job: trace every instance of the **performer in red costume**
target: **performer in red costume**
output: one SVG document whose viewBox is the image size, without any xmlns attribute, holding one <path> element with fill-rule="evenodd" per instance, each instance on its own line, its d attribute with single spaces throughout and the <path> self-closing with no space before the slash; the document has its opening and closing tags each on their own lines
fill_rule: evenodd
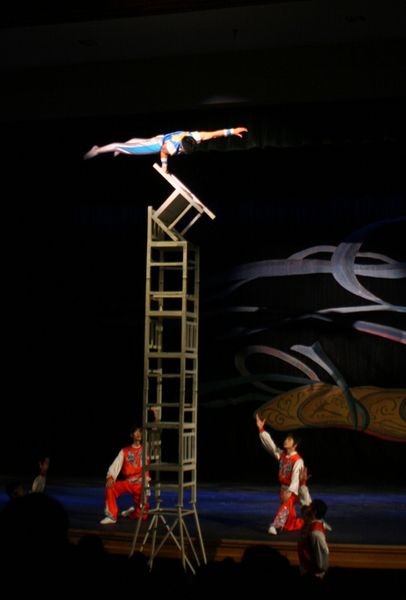
<svg viewBox="0 0 406 600">
<path fill-rule="evenodd" d="M 301 574 L 320 580 L 324 577 L 329 565 L 329 550 L 326 538 L 326 532 L 332 529 L 325 523 L 324 518 L 328 507 L 324 501 L 319 499 L 314 499 L 310 505 L 303 510 L 304 523 L 300 535 L 300 540 L 298 543 L 298 555 Z"/>
<path fill-rule="evenodd" d="M 272 535 L 276 535 L 283 530 L 288 531 L 300 530 L 303 524 L 303 519 L 296 516 L 295 505 L 299 499 L 301 505 L 307 505 L 311 503 L 311 498 L 306 484 L 307 474 L 303 460 L 296 451 L 299 441 L 297 436 L 293 433 L 288 433 L 283 444 L 284 449 L 279 449 L 276 445 L 268 432 L 264 429 L 265 422 L 256 413 L 256 421 L 259 432 L 261 442 L 267 451 L 273 455 L 279 462 L 280 506 L 273 521 L 269 526 L 268 533 Z"/>
<path fill-rule="evenodd" d="M 142 442 L 142 428 L 138 427 L 134 427 L 131 433 L 131 437 L 133 441 L 132 445 L 121 449 L 119 453 L 113 462 L 109 467 L 106 480 L 105 497 L 106 502 L 105 509 L 105 517 L 99 522 L 104 525 L 116 523 L 118 514 L 117 498 L 127 492 L 133 496 L 134 508 L 121 512 L 122 516 L 129 516 L 134 519 L 138 518 L 141 512 L 142 507 L 141 503 L 142 499 L 142 467 L 144 463 L 144 452 Z M 146 503 L 142 517 L 144 521 L 147 517 L 149 507 Z M 147 483 L 151 480 L 148 471 L 146 474 Z M 121 480 L 116 480 L 120 474 L 126 479 Z"/>
</svg>

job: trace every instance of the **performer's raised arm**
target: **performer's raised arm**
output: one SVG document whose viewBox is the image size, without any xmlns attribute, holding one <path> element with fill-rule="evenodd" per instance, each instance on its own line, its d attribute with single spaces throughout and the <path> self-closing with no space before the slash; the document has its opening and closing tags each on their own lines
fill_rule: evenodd
<svg viewBox="0 0 406 600">
<path fill-rule="evenodd" d="M 281 450 L 278 448 L 270 435 L 264 428 L 265 424 L 265 420 L 262 420 L 256 412 L 256 422 L 259 432 L 261 442 L 265 449 L 271 454 L 278 460 L 280 459 Z"/>
</svg>

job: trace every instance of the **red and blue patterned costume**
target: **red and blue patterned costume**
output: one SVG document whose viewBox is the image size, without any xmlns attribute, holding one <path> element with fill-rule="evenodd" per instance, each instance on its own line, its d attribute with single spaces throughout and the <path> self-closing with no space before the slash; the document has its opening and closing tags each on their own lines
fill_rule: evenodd
<svg viewBox="0 0 406 600">
<path fill-rule="evenodd" d="M 142 468 L 144 460 L 143 445 L 137 446 L 132 445 L 122 449 L 108 469 L 107 480 L 113 480 L 114 484 L 110 487 L 106 486 L 106 499 L 105 512 L 106 516 L 116 521 L 118 513 L 117 498 L 123 494 L 128 493 L 132 495 L 135 509 L 129 517 L 136 519 L 140 514 L 142 506 Z M 146 519 L 149 507 L 147 502 L 143 513 L 143 519 Z M 123 480 L 116 480 L 120 474 L 126 479 Z M 148 482 L 150 478 L 148 471 L 146 477 Z"/>
<path fill-rule="evenodd" d="M 297 517 L 295 507 L 299 497 L 301 505 L 310 504 L 311 500 L 307 486 L 300 485 L 300 473 L 304 466 L 303 458 L 295 451 L 288 455 L 284 450 L 277 448 L 269 433 L 262 429 L 259 434 L 261 442 L 267 451 L 273 455 L 279 462 L 280 504 L 279 508 L 270 527 L 278 531 L 285 530 L 289 531 L 298 530 L 303 526 L 303 519 Z M 291 492 L 290 496 L 288 500 L 284 500 L 284 492 Z"/>
</svg>

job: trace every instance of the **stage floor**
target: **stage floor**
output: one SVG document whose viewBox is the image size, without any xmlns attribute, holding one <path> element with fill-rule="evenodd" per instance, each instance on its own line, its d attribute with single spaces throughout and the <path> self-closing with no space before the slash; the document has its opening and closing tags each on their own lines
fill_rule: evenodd
<svg viewBox="0 0 406 600">
<path fill-rule="evenodd" d="M 328 538 L 331 554 L 331 564 L 336 566 L 366 568 L 406 568 L 406 489 L 397 488 L 379 489 L 331 486 L 312 486 L 312 497 L 324 500 L 329 507 L 326 519 L 333 529 Z M 296 565 L 296 543 L 298 536 L 297 532 L 284 533 L 275 537 L 268 534 L 267 529 L 278 504 L 278 490 L 277 486 L 268 488 L 239 485 L 200 484 L 198 488 L 197 508 L 204 542 L 208 558 L 218 560 L 229 556 L 239 560 L 247 547 L 258 544 L 269 544 L 278 549 Z M 53 481 L 48 484 L 46 492 L 61 502 L 69 514 L 71 539 L 74 542 L 87 533 L 98 533 L 109 551 L 126 554 L 130 551 L 136 523 L 128 519 L 119 518 L 117 524 L 105 526 L 99 524 L 104 508 L 104 480 L 84 481 L 62 480 L 58 482 Z M 164 505 L 174 506 L 175 494 L 166 491 L 163 495 Z M 122 496 L 119 500 L 120 509 L 127 508 L 131 503 L 131 496 Z M 0 504 L 4 505 L 8 498 L 1 489 Z M 191 536 L 195 533 L 192 518 L 190 526 Z M 152 494 L 151 507 L 155 506 Z"/>
</svg>

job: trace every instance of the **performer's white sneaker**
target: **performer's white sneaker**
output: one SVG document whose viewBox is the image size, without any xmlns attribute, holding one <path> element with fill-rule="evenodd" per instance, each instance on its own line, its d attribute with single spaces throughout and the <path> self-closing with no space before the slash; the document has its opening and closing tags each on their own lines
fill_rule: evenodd
<svg viewBox="0 0 406 600">
<path fill-rule="evenodd" d="M 130 516 L 131 513 L 135 511 L 135 508 L 132 506 L 125 510 L 124 510 L 120 513 L 123 518 Z"/>
<path fill-rule="evenodd" d="M 268 530 L 268 533 L 271 535 L 277 535 L 278 533 L 276 528 L 272 525 L 271 525 Z"/>
<path fill-rule="evenodd" d="M 109 517 L 104 517 L 100 522 L 100 524 L 105 525 L 111 524 L 115 524 L 116 522 L 117 521 Z"/>
</svg>

